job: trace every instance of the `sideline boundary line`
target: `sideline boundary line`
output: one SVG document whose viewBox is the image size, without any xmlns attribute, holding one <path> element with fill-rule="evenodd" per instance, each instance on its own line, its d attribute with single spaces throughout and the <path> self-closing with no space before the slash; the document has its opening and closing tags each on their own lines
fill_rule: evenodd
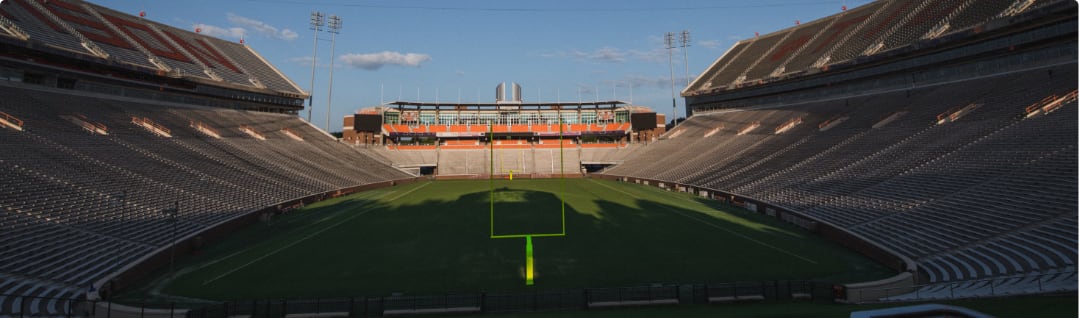
<svg viewBox="0 0 1079 318">
<path fill-rule="evenodd" d="M 784 249 L 758 240 L 745 235 L 698 218 L 693 216 L 688 215 L 679 211 L 674 210 L 669 207 L 664 206 L 665 209 L 687 218 L 724 231 L 757 244 L 780 252 L 797 258 L 812 264 L 820 264 L 815 261 Z M 631 197 L 637 197 L 637 196 L 594 180 L 592 179 L 588 180 L 592 182 L 627 195 Z"/>
<path fill-rule="evenodd" d="M 230 254 L 199 264 L 195 269 L 200 269 L 212 266 L 217 263 L 221 262 L 251 250 L 254 246 L 249 246 L 248 248 L 234 252 Z M 336 217 L 339 212 L 317 220 L 310 224 L 301 226 L 293 231 L 302 231 L 314 224 L 320 223 L 330 218 Z M 374 192 L 379 190 L 375 190 L 373 191 L 363 193 L 374 193 L 377 194 L 372 196 L 368 199 L 377 200 L 395 191 L 379 192 Z M 296 221 L 294 220 L 284 223 L 288 224 Z"/>
<path fill-rule="evenodd" d="M 374 210 L 378 206 L 372 205 L 366 207 L 359 212 L 340 221 L 315 232 L 266 254 L 211 279 L 204 281 L 202 285 L 207 285 L 215 281 L 228 276 L 240 270 L 289 248 L 327 231 L 358 217 Z M 431 183 L 425 183 L 422 185 L 412 189 L 390 199 L 385 202 L 391 202 L 404 196 L 420 188 L 424 187 Z M 384 194 L 371 199 L 378 200 L 396 191 L 391 191 Z"/>
</svg>

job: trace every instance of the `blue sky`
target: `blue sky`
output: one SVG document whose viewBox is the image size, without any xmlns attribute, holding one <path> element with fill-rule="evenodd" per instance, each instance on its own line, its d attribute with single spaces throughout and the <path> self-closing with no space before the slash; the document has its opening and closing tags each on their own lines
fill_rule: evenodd
<svg viewBox="0 0 1079 318">
<path fill-rule="evenodd" d="M 312 10 L 341 17 L 343 28 L 337 37 L 330 131 L 340 131 L 342 116 L 380 103 L 396 100 L 458 102 L 494 102 L 494 87 L 501 82 L 518 82 L 522 87 L 524 101 L 577 101 L 579 97 L 586 101 L 615 99 L 629 101 L 631 84 L 634 104 L 648 106 L 671 117 L 670 71 L 662 34 L 690 30 L 689 69 L 691 78 L 704 70 L 736 41 L 754 36 L 754 31 L 764 34 L 840 12 L 842 5 L 852 8 L 870 1 L 863 0 L 651 1 L 513 1 L 469 0 L 451 1 L 395 0 L 348 1 L 344 0 L 252 0 L 208 1 L 90 0 L 95 3 L 135 15 L 144 10 L 150 19 L 190 30 L 200 27 L 202 32 L 238 42 L 239 37 L 306 90 L 310 88 L 313 33 L 308 24 Z M 330 55 L 330 33 L 319 32 L 313 123 L 325 127 Z M 675 49 L 673 58 L 676 92 L 685 87 L 686 69 L 682 51 Z M 678 113 L 684 114 L 683 99 L 677 97 Z"/>
</svg>

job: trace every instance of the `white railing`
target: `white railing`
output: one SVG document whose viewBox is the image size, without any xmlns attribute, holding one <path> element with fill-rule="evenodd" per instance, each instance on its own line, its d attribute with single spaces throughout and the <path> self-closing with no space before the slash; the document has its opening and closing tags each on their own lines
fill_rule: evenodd
<svg viewBox="0 0 1079 318">
<path fill-rule="evenodd" d="M 1037 0 L 1019 0 L 1013 4 L 998 16 L 1000 17 L 1013 16 L 1018 14 L 1024 11 L 1033 5 Z"/>
<path fill-rule="evenodd" d="M 29 39 L 29 35 L 27 34 L 19 27 L 7 18 L 3 16 L 0 16 L 0 28 L 1 28 L 8 33 L 24 41 Z"/>
<path fill-rule="evenodd" d="M 777 77 L 783 75 L 786 70 L 786 66 L 795 58 L 801 55 L 809 46 L 808 44 L 813 43 L 821 36 L 826 33 L 825 30 L 829 30 L 835 23 L 846 15 L 848 11 L 844 11 L 834 18 L 823 28 L 819 31 L 813 34 L 813 36 L 797 49 L 788 56 L 769 76 L 772 77 Z M 803 69 L 793 70 L 794 71 L 800 71 Z"/>
<path fill-rule="evenodd" d="M 203 63 L 191 53 L 186 50 L 185 48 L 175 41 L 152 23 L 144 24 L 159 35 L 174 48 L 187 58 L 192 61 L 192 63 L 202 68 L 207 76 L 216 81 L 220 81 L 224 80 L 213 71 L 213 70 Z"/>
<path fill-rule="evenodd" d="M 87 12 L 92 15 L 100 21 L 115 34 L 123 38 L 124 39 L 137 50 L 147 56 L 147 60 L 161 71 L 167 72 L 171 72 L 172 68 L 167 65 L 159 58 L 128 35 L 102 16 L 101 14 L 92 8 L 89 4 L 83 3 L 82 8 Z"/>
<path fill-rule="evenodd" d="M 785 33 L 781 39 L 771 46 L 767 51 L 762 54 L 749 66 L 745 68 L 745 69 L 739 78 L 743 80 L 736 83 L 738 83 L 745 81 L 749 71 L 754 69 L 767 57 L 771 55 L 778 47 L 782 46 L 789 37 L 794 34 L 796 30 L 792 30 Z M 751 80 L 762 79 L 760 78 L 753 78 Z"/>
<path fill-rule="evenodd" d="M 974 3 L 978 0 L 968 0 L 963 3 L 959 6 L 951 13 L 947 17 L 943 19 L 931 30 L 921 37 L 921 39 L 931 39 L 936 38 L 945 33 L 951 28 L 950 24 L 953 19 L 958 15 L 963 12 Z"/>
<path fill-rule="evenodd" d="M 867 56 L 875 54 L 885 47 L 885 42 L 908 23 L 911 19 L 920 14 L 931 3 L 936 3 L 933 1 L 923 1 L 920 5 L 909 12 L 898 22 L 892 26 L 884 33 L 878 37 L 879 42 L 867 48 L 862 54 L 863 56 Z"/>
<path fill-rule="evenodd" d="M 876 299 L 862 302 L 908 302 L 913 301 L 991 297 L 1031 294 L 1038 294 L 1068 292 L 1073 292 L 1079 289 L 1075 282 L 1078 274 L 1074 268 L 1046 273 L 1033 273 L 972 280 L 926 284 L 913 286 L 913 293 L 911 287 L 870 289 L 856 292 L 885 296 Z"/>
<path fill-rule="evenodd" d="M 109 58 L 109 54 L 83 35 L 77 30 L 61 19 L 53 14 L 52 12 L 37 1 L 25 1 L 40 12 L 54 23 L 59 26 L 79 40 L 82 46 L 96 56 L 106 59 Z"/>
<path fill-rule="evenodd" d="M 883 5 L 867 18 L 859 23 L 856 27 L 852 29 L 838 41 L 834 42 L 834 45 L 818 59 L 812 66 L 812 68 L 821 68 L 828 64 L 836 50 L 848 41 L 865 26 L 872 21 L 876 21 L 875 18 L 890 6 L 886 4 Z"/>
<path fill-rule="evenodd" d="M 226 54 L 219 48 L 209 41 L 202 41 L 202 43 L 206 45 L 208 49 L 214 50 L 218 52 L 220 57 L 224 59 L 238 69 L 242 73 L 250 77 L 254 77 L 242 64 L 237 62 L 236 60 L 231 57 L 231 54 Z"/>
</svg>

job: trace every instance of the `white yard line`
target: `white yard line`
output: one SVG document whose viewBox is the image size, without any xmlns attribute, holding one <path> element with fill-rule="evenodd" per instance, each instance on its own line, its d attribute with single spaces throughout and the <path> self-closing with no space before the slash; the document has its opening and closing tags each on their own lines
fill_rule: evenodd
<svg viewBox="0 0 1079 318">
<path fill-rule="evenodd" d="M 230 254 L 202 264 L 196 268 L 199 269 L 211 266 L 217 263 L 231 258 L 235 256 L 249 251 L 253 247 L 248 247 L 250 248 L 243 249 Z M 389 192 L 382 193 L 371 198 L 371 199 L 376 200 L 389 194 L 394 191 L 387 191 Z M 315 222 L 315 224 L 319 223 L 329 218 L 335 217 L 332 215 L 319 220 Z M 286 224 L 298 221 L 300 219 L 296 219 L 288 222 Z M 300 227 L 306 227 L 305 225 Z"/>
<path fill-rule="evenodd" d="M 391 202 L 396 200 L 404 196 L 422 188 L 427 186 L 428 185 L 432 183 L 430 182 L 426 182 L 419 186 L 414 188 L 388 200 L 387 202 Z"/>
<path fill-rule="evenodd" d="M 690 219 L 712 227 L 729 233 L 760 245 L 800 259 L 813 264 L 818 264 L 818 262 L 781 248 L 755 239 L 742 234 L 701 219 L 678 211 L 666 206 L 662 206 L 667 210 Z M 588 179 L 592 182 L 613 190 L 624 194 L 630 197 L 639 197 L 637 196 L 624 191 L 594 180 Z"/>
<path fill-rule="evenodd" d="M 253 260 L 215 277 L 211 279 L 204 281 L 202 285 L 207 285 L 217 280 L 228 276 L 236 272 L 262 260 L 269 257 L 318 235 L 365 214 L 373 210 L 377 206 L 372 205 L 367 207 L 356 213 L 336 223 L 330 225 L 314 233 L 308 235 L 287 245 L 283 246 Z M 386 201 L 391 202 L 417 190 L 431 183 L 424 184 L 405 192 Z M 381 199 L 395 191 L 390 191 L 371 199 L 375 200 Z M 227 256 L 226 258 L 230 257 L 240 252 Z M 217 259 L 215 262 L 221 261 Z"/>
</svg>

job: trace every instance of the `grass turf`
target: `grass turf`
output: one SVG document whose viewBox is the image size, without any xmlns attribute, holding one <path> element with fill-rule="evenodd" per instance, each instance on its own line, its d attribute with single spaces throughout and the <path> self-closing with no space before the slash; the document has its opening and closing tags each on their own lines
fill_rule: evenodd
<svg viewBox="0 0 1079 318">
<path fill-rule="evenodd" d="M 263 224 L 253 225 L 206 249 L 202 254 L 183 258 L 176 277 L 162 288 L 165 294 L 211 300 L 311 297 L 432 293 L 452 291 L 512 291 L 538 289 L 623 286 L 662 282 L 718 282 L 786 279 L 815 279 L 833 282 L 850 282 L 877 279 L 893 275 L 889 270 L 842 247 L 768 217 L 687 195 L 638 185 L 590 179 L 496 180 L 495 229 L 500 234 L 526 234 L 530 232 L 550 232 L 560 226 L 561 195 L 566 196 L 565 237 L 534 237 L 536 286 L 524 286 L 524 238 L 491 239 L 490 186 L 487 181 L 447 181 L 425 182 L 375 190 L 313 204 Z"/>
</svg>

